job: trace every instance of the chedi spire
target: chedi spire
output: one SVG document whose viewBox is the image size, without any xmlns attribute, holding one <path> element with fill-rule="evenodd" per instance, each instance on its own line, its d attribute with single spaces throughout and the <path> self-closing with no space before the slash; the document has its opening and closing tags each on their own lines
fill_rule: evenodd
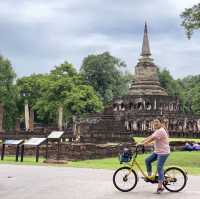
<svg viewBox="0 0 200 199">
<path fill-rule="evenodd" d="M 149 57 L 151 55 L 149 43 L 148 36 L 147 23 L 145 22 L 144 32 L 143 41 L 142 49 L 141 56 L 145 57 Z"/>
</svg>

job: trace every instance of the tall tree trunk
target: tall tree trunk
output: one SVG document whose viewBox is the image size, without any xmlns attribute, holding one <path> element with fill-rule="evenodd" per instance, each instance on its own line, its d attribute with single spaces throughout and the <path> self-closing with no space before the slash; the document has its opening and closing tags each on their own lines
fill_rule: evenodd
<svg viewBox="0 0 200 199">
<path fill-rule="evenodd" d="M 2 103 L 0 103 L 0 131 L 3 131 L 3 118 L 4 112 L 4 108 Z"/>
<path fill-rule="evenodd" d="M 29 125 L 30 132 L 31 131 L 35 130 L 34 129 L 34 125 L 33 127 L 34 121 L 34 111 L 32 109 L 31 107 L 29 113 L 30 111 Z"/>
<path fill-rule="evenodd" d="M 63 108 L 61 105 L 58 109 L 59 116 L 58 117 L 58 128 L 59 130 L 63 130 Z"/>
<path fill-rule="evenodd" d="M 30 127 L 29 126 L 29 119 L 30 121 L 29 114 L 29 109 L 28 102 L 26 99 L 25 104 L 25 125 L 26 131 L 28 131 Z"/>
<path fill-rule="evenodd" d="M 16 120 L 15 127 L 15 131 L 19 132 L 20 130 L 20 118 L 17 118 Z"/>
</svg>

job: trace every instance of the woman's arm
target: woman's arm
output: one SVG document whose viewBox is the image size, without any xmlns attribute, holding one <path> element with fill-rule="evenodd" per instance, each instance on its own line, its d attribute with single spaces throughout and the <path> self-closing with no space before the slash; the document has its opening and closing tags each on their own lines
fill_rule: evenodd
<svg viewBox="0 0 200 199">
<path fill-rule="evenodd" d="M 142 141 L 142 145 L 143 143 L 144 145 L 145 146 L 151 143 L 155 140 L 155 138 L 151 136 L 150 136 L 146 138 Z"/>
</svg>

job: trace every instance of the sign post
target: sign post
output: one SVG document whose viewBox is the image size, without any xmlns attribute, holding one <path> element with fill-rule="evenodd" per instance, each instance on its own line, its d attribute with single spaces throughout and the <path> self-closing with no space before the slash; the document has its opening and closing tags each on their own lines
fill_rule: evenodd
<svg viewBox="0 0 200 199">
<path fill-rule="evenodd" d="M 46 153 L 46 159 L 48 159 L 48 145 L 49 141 L 53 142 L 57 142 L 57 155 L 56 159 L 58 160 L 60 159 L 61 145 L 61 138 L 63 137 L 64 133 L 64 131 L 52 131 L 47 138 L 47 142 Z"/>
<path fill-rule="evenodd" d="M 5 140 L 3 143 L 2 147 L 1 160 L 5 159 L 4 158 L 5 152 L 5 148 L 6 144 L 8 146 L 14 146 L 16 149 L 16 154 L 15 152 L 16 156 L 16 162 L 18 162 L 18 160 L 20 149 L 20 145 L 25 141 L 23 140 Z"/>
<path fill-rule="evenodd" d="M 36 148 L 36 162 L 40 161 L 39 160 L 39 147 L 46 142 L 47 139 L 45 138 L 31 138 L 25 142 L 22 146 L 21 151 L 21 162 L 23 162 L 23 161 L 25 146 L 31 146 Z"/>
</svg>

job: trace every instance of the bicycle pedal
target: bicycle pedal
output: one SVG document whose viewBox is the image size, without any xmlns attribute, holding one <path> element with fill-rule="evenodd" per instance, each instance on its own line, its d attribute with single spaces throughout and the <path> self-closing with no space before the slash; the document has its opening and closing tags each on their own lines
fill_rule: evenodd
<svg viewBox="0 0 200 199">
<path fill-rule="evenodd" d="M 151 179 L 144 177 L 140 177 L 146 182 L 152 182 L 152 180 L 149 180 Z"/>
</svg>

